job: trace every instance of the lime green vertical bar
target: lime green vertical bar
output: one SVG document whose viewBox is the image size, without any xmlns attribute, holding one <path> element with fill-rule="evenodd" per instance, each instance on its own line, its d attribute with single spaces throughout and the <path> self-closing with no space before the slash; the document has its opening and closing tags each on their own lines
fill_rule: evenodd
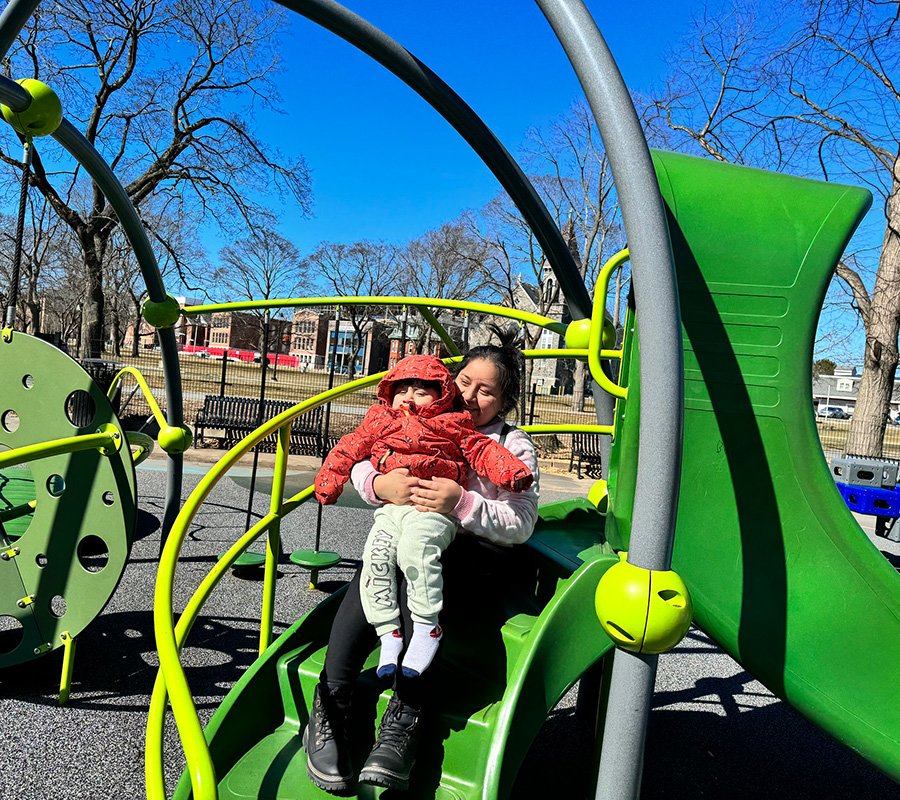
<svg viewBox="0 0 900 800">
<path fill-rule="evenodd" d="M 262 654 L 268 647 L 272 640 L 276 582 L 277 578 L 278 558 L 280 551 L 280 521 L 274 521 L 269 529 L 267 539 L 260 636 L 259 653 Z M 279 428 L 273 484 L 270 500 L 270 513 L 278 513 L 282 506 L 286 479 L 287 457 L 289 448 L 290 422 Z"/>
<path fill-rule="evenodd" d="M 59 635 L 64 645 L 63 663 L 60 683 L 59 700 L 59 705 L 64 705 L 68 700 L 70 696 L 70 692 L 76 640 L 70 635 L 68 631 L 65 631 Z"/>
</svg>

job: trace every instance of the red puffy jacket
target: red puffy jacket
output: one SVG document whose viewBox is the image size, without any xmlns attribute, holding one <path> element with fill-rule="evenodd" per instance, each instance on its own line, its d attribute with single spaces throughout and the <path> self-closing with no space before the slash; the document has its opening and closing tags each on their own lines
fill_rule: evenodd
<svg viewBox="0 0 900 800">
<path fill-rule="evenodd" d="M 509 491 L 523 490 L 531 484 L 533 477 L 527 466 L 504 447 L 475 429 L 470 412 L 462 409 L 461 396 L 448 369 L 435 356 L 419 355 L 405 358 L 379 382 L 377 393 L 380 403 L 371 407 L 357 430 L 343 437 L 329 454 L 315 480 L 316 497 L 323 504 L 332 504 L 338 499 L 354 465 L 367 457 L 382 474 L 405 466 L 413 476 L 422 478 L 447 477 L 466 487 L 469 465 L 482 477 Z M 398 409 L 391 408 L 394 382 L 413 379 L 435 381 L 441 385 L 441 396 L 429 406 L 405 405 Z"/>
</svg>

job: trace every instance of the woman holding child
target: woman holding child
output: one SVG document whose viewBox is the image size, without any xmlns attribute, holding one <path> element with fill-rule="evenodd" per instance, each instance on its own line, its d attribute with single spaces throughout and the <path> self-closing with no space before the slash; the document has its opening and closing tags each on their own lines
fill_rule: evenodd
<svg viewBox="0 0 900 800">
<path fill-rule="evenodd" d="M 524 542 L 532 533 L 537 516 L 539 474 L 533 445 L 528 435 L 505 422 L 503 417 L 516 406 L 519 398 L 522 356 L 516 343 L 516 334 L 493 328 L 501 344 L 477 347 L 467 352 L 454 379 L 477 432 L 502 445 L 529 469 L 535 480 L 524 492 L 508 491 L 471 472 L 466 489 L 450 477 L 418 478 L 402 467 L 381 474 L 367 458 L 353 466 L 352 481 L 359 494 L 373 506 L 410 506 L 422 512 L 435 512 L 454 521 L 459 532 L 441 560 L 445 585 L 491 585 L 512 559 L 512 546 Z M 327 791 L 340 794 L 352 789 L 357 775 L 350 762 L 346 721 L 355 682 L 378 637 L 366 617 L 358 573 L 350 584 L 332 626 L 324 667 L 314 696 L 310 722 L 304 734 L 308 774 L 313 783 Z M 358 776 L 360 781 L 401 790 L 407 788 L 415 756 L 421 717 L 435 691 L 434 669 L 394 671 L 394 695 L 383 718 L 376 743 Z M 406 577 L 400 580 L 398 604 L 403 624 L 396 636 L 408 644 L 417 626 L 408 610 Z M 431 630 L 434 651 L 438 651 L 442 630 L 438 625 Z"/>
</svg>

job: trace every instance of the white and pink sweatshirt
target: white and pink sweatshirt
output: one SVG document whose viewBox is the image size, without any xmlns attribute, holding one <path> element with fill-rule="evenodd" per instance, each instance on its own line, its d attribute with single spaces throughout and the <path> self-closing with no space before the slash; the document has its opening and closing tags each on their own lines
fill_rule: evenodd
<svg viewBox="0 0 900 800">
<path fill-rule="evenodd" d="M 469 484 L 452 513 L 460 522 L 461 532 L 467 532 L 499 545 L 520 544 L 529 538 L 536 524 L 539 495 L 539 470 L 533 443 L 528 435 L 516 427 L 510 426 L 503 444 L 513 455 L 521 459 L 533 474 L 534 482 L 527 490 L 517 493 L 505 491 L 473 472 L 469 477 Z M 368 460 L 356 464 L 352 469 L 351 480 L 358 494 L 370 505 L 385 505 L 374 493 L 373 482 L 378 473 Z M 498 418 L 478 431 L 499 442 L 505 422 Z"/>
</svg>

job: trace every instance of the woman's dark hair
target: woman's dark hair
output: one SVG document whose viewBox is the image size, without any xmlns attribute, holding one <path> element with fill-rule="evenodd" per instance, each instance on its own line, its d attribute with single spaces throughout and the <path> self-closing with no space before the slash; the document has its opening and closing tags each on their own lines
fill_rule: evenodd
<svg viewBox="0 0 900 800">
<path fill-rule="evenodd" d="M 518 405 L 520 394 L 524 357 L 521 352 L 522 338 L 518 329 L 514 327 L 504 328 L 492 322 L 487 326 L 492 335 L 498 340 L 499 344 L 487 344 L 474 347 L 468 350 L 457 369 L 457 373 L 467 366 L 471 361 L 483 359 L 492 363 L 497 368 L 502 401 L 501 416 L 505 415 Z"/>
</svg>

